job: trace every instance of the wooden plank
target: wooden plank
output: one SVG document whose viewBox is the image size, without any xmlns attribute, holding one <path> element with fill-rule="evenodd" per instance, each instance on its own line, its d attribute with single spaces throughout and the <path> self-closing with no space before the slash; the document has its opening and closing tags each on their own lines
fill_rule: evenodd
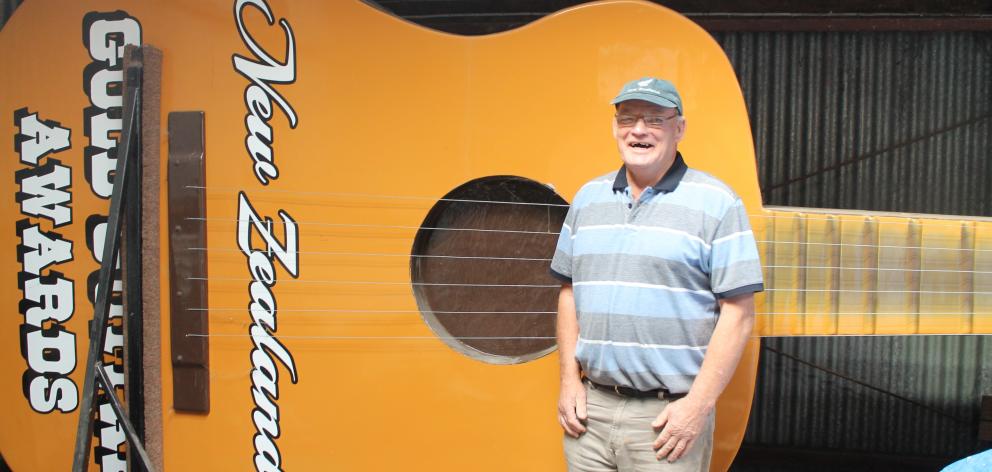
<svg viewBox="0 0 992 472">
<path fill-rule="evenodd" d="M 171 112 L 168 119 L 169 146 L 168 167 L 168 196 L 170 287 L 170 320 L 174 409 L 179 412 L 209 413 L 209 354 L 208 333 L 208 315 L 202 308 L 208 306 L 206 281 L 207 273 L 206 253 L 195 248 L 207 248 L 205 185 L 204 132 L 204 112 Z"/>
<path fill-rule="evenodd" d="M 162 51 L 147 45 L 142 47 L 144 66 L 143 76 L 142 145 L 141 197 L 142 201 L 142 252 L 144 256 L 141 293 L 143 304 L 142 334 L 144 347 L 142 355 L 142 377 L 144 420 L 144 447 L 156 470 L 163 470 L 162 418 L 161 327 L 161 268 L 160 217 L 161 135 L 161 83 Z"/>
</svg>

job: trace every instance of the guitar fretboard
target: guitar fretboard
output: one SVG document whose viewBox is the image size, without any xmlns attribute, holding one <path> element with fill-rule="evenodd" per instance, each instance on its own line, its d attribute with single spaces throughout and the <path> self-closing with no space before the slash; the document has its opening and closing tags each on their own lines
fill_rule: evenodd
<svg viewBox="0 0 992 472">
<path fill-rule="evenodd" d="M 755 334 L 762 336 L 956 334 L 992 334 L 992 218 L 961 217 L 892 213 L 767 207 L 751 219 L 764 269 L 766 291 L 763 304 L 759 302 Z"/>
</svg>

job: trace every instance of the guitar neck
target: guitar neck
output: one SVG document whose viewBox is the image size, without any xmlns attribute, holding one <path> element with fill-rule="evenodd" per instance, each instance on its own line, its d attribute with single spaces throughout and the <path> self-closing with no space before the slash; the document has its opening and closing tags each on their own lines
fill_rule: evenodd
<svg viewBox="0 0 992 472">
<path fill-rule="evenodd" d="M 803 208 L 767 207 L 761 213 L 751 217 L 762 260 L 766 287 L 763 304 L 759 302 L 755 333 L 761 336 L 960 334 L 992 334 L 992 218 L 960 217 L 895 213 L 824 210 Z"/>
</svg>

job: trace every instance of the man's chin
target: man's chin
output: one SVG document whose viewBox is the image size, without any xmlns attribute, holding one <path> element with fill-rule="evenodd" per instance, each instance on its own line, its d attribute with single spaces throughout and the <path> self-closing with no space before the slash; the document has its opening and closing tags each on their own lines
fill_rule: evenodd
<svg viewBox="0 0 992 472">
<path fill-rule="evenodd" d="M 624 156 L 623 160 L 626 168 L 633 172 L 637 173 L 645 171 L 650 172 L 660 166 L 660 160 L 651 156 L 634 156 L 632 157 Z"/>
</svg>

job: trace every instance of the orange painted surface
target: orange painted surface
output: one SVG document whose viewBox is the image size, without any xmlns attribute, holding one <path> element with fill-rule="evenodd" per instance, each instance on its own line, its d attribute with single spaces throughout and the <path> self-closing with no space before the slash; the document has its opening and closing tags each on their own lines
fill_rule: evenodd
<svg viewBox="0 0 992 472">
<path fill-rule="evenodd" d="M 299 278 L 276 261 L 274 293 L 280 311 L 274 334 L 291 354 L 299 382 L 277 360 L 279 436 L 274 439 L 284 470 L 564 470 L 556 419 L 557 355 L 518 365 L 495 367 L 458 354 L 436 339 L 417 314 L 324 313 L 292 310 L 415 310 L 406 258 L 367 259 L 331 253 L 408 253 L 416 229 L 435 199 L 468 180 L 489 175 L 519 175 L 552 185 L 568 200 L 585 180 L 620 165 L 610 132 L 611 98 L 625 81 L 648 74 L 669 78 L 682 92 L 689 129 L 681 149 L 689 165 L 714 174 L 734 186 L 752 213 L 761 210 L 753 149 L 744 102 L 733 71 L 720 46 L 701 28 L 667 9 L 639 2 L 605 2 L 572 8 L 510 32 L 481 37 L 459 37 L 425 30 L 355 2 L 269 2 L 274 25 L 253 5 L 240 11 L 248 33 L 261 50 L 253 54 L 239 33 L 234 2 L 177 1 L 165 3 L 100 2 L 24 3 L 0 33 L 1 114 L 7 117 L 0 144 L 4 156 L 2 258 L 10 269 L 0 274 L 0 289 L 9 314 L 1 322 L 2 402 L 8 411 L 0 431 L 0 450 L 15 470 L 65 470 L 70 465 L 77 412 L 34 413 L 20 386 L 28 362 L 20 354 L 18 302 L 24 295 L 17 283 L 15 221 L 26 218 L 13 196 L 19 189 L 11 174 L 34 166 L 20 162 L 11 142 L 18 129 L 9 118 L 22 106 L 71 130 L 71 147 L 40 159 L 71 167 L 72 221 L 58 228 L 43 216 L 28 219 L 72 242 L 72 260 L 49 267 L 74 281 L 75 311 L 63 326 L 75 334 L 75 359 L 86 359 L 86 323 L 93 310 L 85 295 L 86 279 L 98 267 L 86 245 L 86 217 L 106 212 L 107 201 L 96 197 L 86 177 L 85 109 L 91 105 L 83 86 L 84 70 L 93 60 L 81 40 L 86 12 L 123 10 L 140 23 L 141 41 L 163 50 L 162 155 L 167 155 L 165 125 L 168 111 L 205 110 L 206 121 L 210 323 L 211 339 L 211 412 L 207 415 L 178 414 L 172 410 L 169 342 L 163 342 L 164 464 L 168 470 L 243 470 L 253 468 L 252 371 L 247 258 L 237 246 L 238 193 L 242 190 L 259 215 L 276 218 L 280 209 L 298 222 Z M 263 50 L 281 63 L 288 59 L 283 19 L 294 40 L 294 81 L 270 85 L 298 117 L 294 127 L 276 100 L 259 113 L 270 128 L 276 178 L 260 184 L 245 146 L 246 77 L 235 72 L 234 54 L 253 59 Z M 714 470 L 726 469 L 739 446 L 750 409 L 758 344 L 754 340 L 719 406 Z M 390 286 L 327 285 L 328 280 L 401 282 Z M 332 340 L 329 336 L 412 336 L 426 339 Z M 79 386 L 83 375 L 81 360 L 64 378 Z M 368 195 L 421 196 L 428 199 L 383 200 Z M 325 223 L 387 225 L 411 228 L 329 226 Z M 251 247 L 263 247 L 256 231 Z M 117 36 L 96 36 L 109 45 Z M 284 244 L 281 223 L 274 234 Z"/>
</svg>

